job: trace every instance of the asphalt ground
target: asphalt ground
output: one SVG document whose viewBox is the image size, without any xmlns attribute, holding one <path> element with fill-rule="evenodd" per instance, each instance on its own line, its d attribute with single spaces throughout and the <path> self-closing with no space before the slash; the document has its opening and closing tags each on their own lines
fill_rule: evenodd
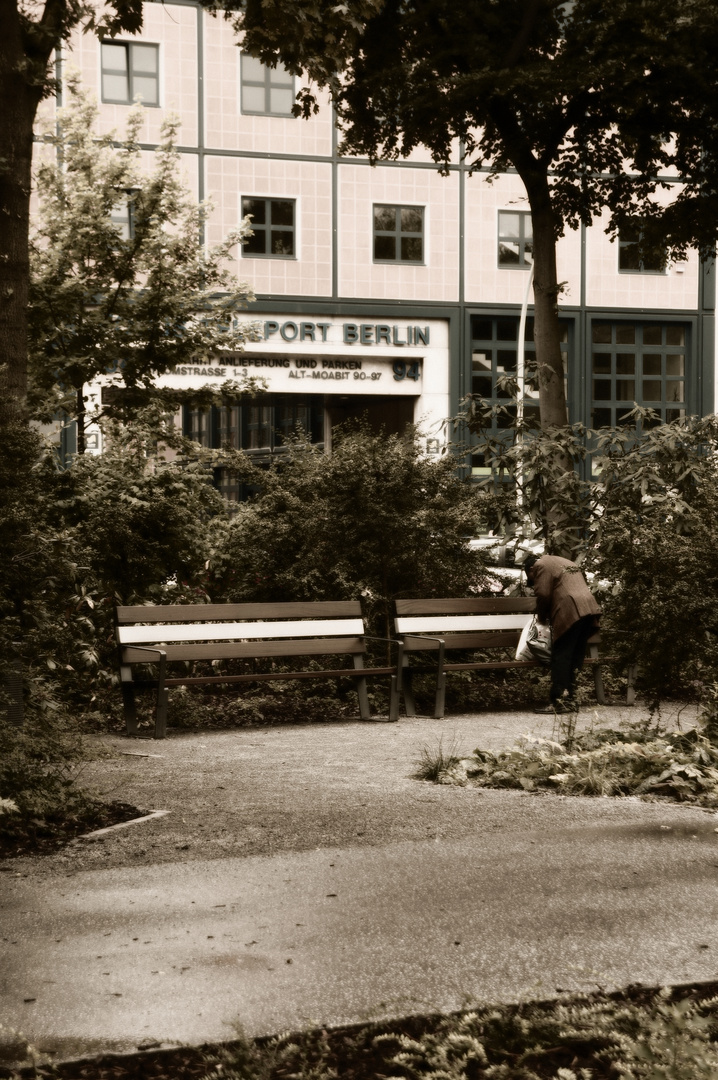
<svg viewBox="0 0 718 1080">
<path fill-rule="evenodd" d="M 104 796 L 168 814 L 74 843 L 53 856 L 7 860 L 1 864 L 0 1012 L 8 1045 L 19 1030 L 36 1048 L 61 1058 L 153 1044 L 200 1043 L 232 1038 L 237 1022 L 252 1036 L 313 1024 L 338 1024 L 425 1011 L 458 1009 L 472 1003 L 549 997 L 556 992 L 709 980 L 718 976 L 718 817 L 698 808 L 630 799 L 582 798 L 430 785 L 411 778 L 423 748 L 500 749 L 525 732 L 551 737 L 552 720 L 523 713 L 464 715 L 443 721 L 404 718 L 397 724 L 332 723 L 197 734 L 173 733 L 165 742 L 98 738 L 105 755 L 87 766 L 85 780 Z M 582 713 L 581 725 L 612 726 L 642 717 L 640 709 L 599 708 Z M 692 714 L 683 710 L 679 722 L 689 727 Z"/>
</svg>

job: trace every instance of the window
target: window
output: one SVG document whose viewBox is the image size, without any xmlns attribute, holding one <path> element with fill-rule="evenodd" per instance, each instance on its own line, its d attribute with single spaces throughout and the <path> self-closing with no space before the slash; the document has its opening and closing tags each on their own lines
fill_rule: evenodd
<svg viewBox="0 0 718 1080">
<path fill-rule="evenodd" d="M 323 399 L 321 395 L 264 394 L 255 400 L 245 404 L 200 410 L 183 407 L 183 434 L 207 448 L 219 448 L 227 445 L 250 453 L 256 462 L 268 464 L 271 457 L 299 430 L 303 430 L 314 444 L 324 443 L 324 416 Z M 243 501 L 252 493 L 235 475 L 224 469 L 216 469 L 215 484 L 230 502 Z"/>
<path fill-rule="evenodd" d="M 496 418 L 496 432 L 512 427 L 516 417 L 516 398 L 500 388 L 498 382 L 501 376 L 516 377 L 516 360 L 518 349 L 518 320 L 513 316 L 471 315 L 471 393 L 480 395 L 493 405 L 504 405 L 507 414 Z M 524 419 L 539 422 L 539 386 L 536 370 L 536 348 L 533 344 L 533 319 L 527 319 L 524 347 Z M 562 355 L 565 373 L 568 366 L 569 322 L 560 321 Z M 485 467 L 481 454 L 472 456 L 472 476 L 488 475 L 490 470 Z"/>
<path fill-rule="evenodd" d="M 505 406 L 507 414 L 496 419 L 496 432 L 509 428 L 516 418 L 515 399 L 498 385 L 498 379 L 502 376 L 516 377 L 519 318 L 509 316 L 503 317 L 477 315 L 471 317 L 472 354 L 471 393 L 479 395 L 491 403 Z M 524 419 L 539 422 L 539 396 L 535 362 L 535 347 L 533 339 L 534 319 L 527 318 L 524 351 L 525 372 L 523 405 Z M 569 323 L 561 321 L 561 347 L 564 369 L 567 371 L 569 343 Z M 490 471 L 485 465 L 481 455 L 473 454 L 472 459 L 472 476 L 488 475 Z"/>
<path fill-rule="evenodd" d="M 424 210 L 420 207 L 407 207 L 388 205 L 374 205 L 374 262 L 423 262 Z"/>
<path fill-rule="evenodd" d="M 687 328 L 680 324 L 594 321 L 592 327 L 591 428 L 620 425 L 636 403 L 655 410 L 664 421 L 670 422 L 685 415 L 685 397 Z"/>
<path fill-rule="evenodd" d="M 662 274 L 666 272 L 667 260 L 665 250 L 652 248 L 644 246 L 644 235 L 640 223 L 630 223 L 622 226 L 619 232 L 619 271 L 627 273 L 657 273 Z"/>
<path fill-rule="evenodd" d="M 118 228 L 122 240 L 128 241 L 134 238 L 135 226 L 135 214 L 134 209 L 138 191 L 130 189 L 123 192 L 121 197 L 112 209 L 111 216 L 111 222 Z"/>
<path fill-rule="evenodd" d="M 102 79 L 102 101 L 108 103 L 132 104 L 137 96 L 141 97 L 143 104 L 153 106 L 159 105 L 159 47 L 155 45 L 117 42 L 102 42 L 101 49 Z"/>
<path fill-rule="evenodd" d="M 498 220 L 498 263 L 500 267 L 527 268 L 533 264 L 533 243 L 531 214 L 527 211 L 499 211 Z"/>
<path fill-rule="evenodd" d="M 291 200 L 245 197 L 242 200 L 242 216 L 252 215 L 251 226 L 254 234 L 242 246 L 242 254 L 248 256 L 295 257 L 295 201 Z"/>
<path fill-rule="evenodd" d="M 247 114 L 291 117 L 294 101 L 294 78 L 280 63 L 274 68 L 270 68 L 254 57 L 241 53 L 241 112 Z"/>
</svg>

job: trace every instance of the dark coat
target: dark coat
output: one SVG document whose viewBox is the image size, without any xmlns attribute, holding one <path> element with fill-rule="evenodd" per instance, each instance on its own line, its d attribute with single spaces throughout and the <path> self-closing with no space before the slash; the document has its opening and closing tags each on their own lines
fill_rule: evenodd
<svg viewBox="0 0 718 1080">
<path fill-rule="evenodd" d="M 554 642 L 580 619 L 586 616 L 593 616 L 597 619 L 602 610 L 587 585 L 583 574 L 575 563 L 559 556 L 543 555 L 533 566 L 530 578 L 537 600 L 537 614 L 541 622 L 551 622 Z"/>
</svg>

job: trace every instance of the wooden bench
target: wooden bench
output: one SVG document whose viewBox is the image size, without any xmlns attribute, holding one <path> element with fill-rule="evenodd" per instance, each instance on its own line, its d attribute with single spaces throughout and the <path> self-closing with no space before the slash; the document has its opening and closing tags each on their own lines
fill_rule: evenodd
<svg viewBox="0 0 718 1080">
<path fill-rule="evenodd" d="M 397 667 L 364 667 L 367 640 L 359 601 L 333 602 L 131 606 L 117 607 L 117 638 L 125 719 L 128 735 L 137 732 L 135 685 L 157 686 L 155 738 L 165 738 L 169 687 L 175 686 L 289 680 L 354 678 L 362 721 L 371 719 L 366 677 L 389 676 L 396 682 Z M 242 673 L 191 674 L 194 662 L 274 660 L 328 656 L 351 658 L 353 667 L 295 670 L 246 671 Z M 133 667 L 148 664 L 158 665 L 157 678 L 135 681 Z M 185 670 L 168 676 L 168 665 L 185 664 Z M 393 690 L 390 701 L 397 704 L 399 695 Z"/>
<path fill-rule="evenodd" d="M 397 700 L 392 701 L 390 711 L 399 716 L 399 695 L 403 693 L 407 715 L 417 715 L 412 685 L 412 669 L 409 658 L 411 654 L 430 651 L 438 653 L 436 668 L 437 683 L 434 713 L 435 718 L 444 718 L 446 672 L 538 667 L 537 661 L 516 661 L 515 652 L 521 631 L 536 611 L 535 597 L 496 597 L 492 598 L 429 599 L 397 600 L 395 626 L 399 647 L 397 660 L 399 676 L 392 688 Z M 597 701 L 601 704 L 606 703 L 598 651 L 601 635 L 597 632 L 589 639 L 586 662 L 593 665 Z M 446 653 L 451 650 L 496 652 L 496 658 L 447 663 Z"/>
</svg>

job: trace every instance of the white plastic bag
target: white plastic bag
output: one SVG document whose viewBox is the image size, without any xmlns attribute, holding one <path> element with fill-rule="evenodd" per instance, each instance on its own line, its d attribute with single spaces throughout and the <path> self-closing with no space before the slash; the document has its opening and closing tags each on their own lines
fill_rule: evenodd
<svg viewBox="0 0 718 1080">
<path fill-rule="evenodd" d="M 550 626 L 540 623 L 535 615 L 531 620 L 527 622 L 522 631 L 516 650 L 516 660 L 529 660 L 548 665 L 551 659 L 552 636 Z"/>
</svg>

